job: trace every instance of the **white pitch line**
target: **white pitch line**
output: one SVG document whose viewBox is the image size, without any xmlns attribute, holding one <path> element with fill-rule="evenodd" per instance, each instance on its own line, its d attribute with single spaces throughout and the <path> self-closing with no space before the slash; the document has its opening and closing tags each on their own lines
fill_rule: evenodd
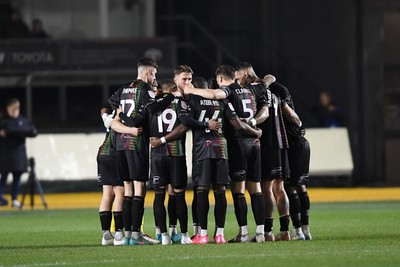
<svg viewBox="0 0 400 267">
<path fill-rule="evenodd" d="M 45 263 L 24 264 L 20 265 L 0 265 L 0 267 L 4 267 L 8 266 L 13 267 L 29 267 L 52 266 L 73 266 L 78 264 L 81 265 L 91 264 L 108 263 L 125 263 L 134 262 L 138 259 L 133 258 L 131 259 L 121 259 L 115 260 L 81 261 L 69 262 L 61 261 Z M 242 258 L 266 257 L 287 256 L 288 254 L 284 253 L 278 253 L 272 254 L 265 253 L 261 254 L 232 254 L 214 255 L 202 256 L 204 255 L 192 256 L 179 256 L 178 259 L 182 260 L 211 259 L 237 258 Z M 379 253 L 383 251 L 379 250 L 373 250 L 367 249 L 365 250 L 360 250 L 346 251 L 336 252 L 341 255 L 346 254 L 365 253 L 363 254 Z M 311 255 L 332 254 L 332 251 L 317 251 L 319 252 L 295 253 L 295 252 L 290 254 L 292 256 L 304 256 Z M 154 261 L 158 261 L 159 259 L 150 258 L 146 259 L 142 259 L 139 261 L 146 261 L 150 262 Z M 177 257 L 164 257 L 163 260 L 177 260 Z"/>
</svg>

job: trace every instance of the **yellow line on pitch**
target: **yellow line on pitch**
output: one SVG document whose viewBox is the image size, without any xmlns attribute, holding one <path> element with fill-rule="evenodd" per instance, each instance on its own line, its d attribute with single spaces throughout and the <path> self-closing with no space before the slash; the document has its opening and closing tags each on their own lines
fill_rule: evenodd
<svg viewBox="0 0 400 267">
<path fill-rule="evenodd" d="M 308 190 L 309 192 L 311 203 L 326 202 L 342 202 L 365 201 L 385 201 L 400 200 L 400 187 L 394 188 L 312 188 Z M 67 193 L 45 194 L 45 198 L 49 209 L 64 209 L 87 208 L 98 208 L 101 198 L 101 192 L 92 192 L 90 193 Z M 148 190 L 145 203 L 145 207 L 151 207 L 154 199 L 154 192 Z M 34 200 L 34 209 L 44 209 L 43 205 L 39 195 L 35 195 Z M 193 196 L 193 191 L 187 191 L 186 199 L 190 207 Z M 24 210 L 30 210 L 30 198 L 28 195 L 25 200 Z M 227 193 L 227 198 L 228 204 L 233 204 L 230 190 Z M 214 204 L 214 198 L 211 192 L 209 197 L 211 206 Z M 10 210 L 13 209 L 9 206 L 7 207 L 0 207 L 0 211 Z M 250 200 L 248 195 L 246 195 L 248 201 Z"/>
</svg>

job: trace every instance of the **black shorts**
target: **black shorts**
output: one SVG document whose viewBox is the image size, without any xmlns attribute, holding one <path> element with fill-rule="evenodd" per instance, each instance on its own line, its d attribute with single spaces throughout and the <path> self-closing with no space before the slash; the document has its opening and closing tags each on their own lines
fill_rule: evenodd
<svg viewBox="0 0 400 267">
<path fill-rule="evenodd" d="M 210 186 L 211 184 L 220 185 L 229 185 L 230 182 L 228 164 L 228 160 L 224 159 L 203 159 L 205 160 L 196 161 L 197 175 L 194 179 L 194 186 L 198 187 L 199 186 Z"/>
<path fill-rule="evenodd" d="M 123 186 L 123 182 L 122 180 L 117 177 L 119 177 L 117 171 L 117 165 L 115 156 L 111 156 L 99 155 L 97 157 L 97 164 L 98 174 L 97 181 L 99 185 L 122 186 Z"/>
<path fill-rule="evenodd" d="M 145 154 L 130 150 L 125 150 L 121 151 L 117 151 L 116 155 L 117 163 L 118 176 L 124 181 L 139 181 L 144 182 L 148 181 L 149 171 L 149 157 L 147 153 Z"/>
<path fill-rule="evenodd" d="M 180 189 L 185 189 L 187 185 L 187 176 L 186 157 L 178 157 L 167 156 L 163 157 L 152 157 L 151 162 L 150 186 L 155 189 L 171 184 L 173 188 Z"/>
<path fill-rule="evenodd" d="M 303 137 L 294 143 L 291 143 L 288 151 L 288 155 L 290 168 L 290 179 L 286 184 L 291 186 L 306 185 L 308 181 L 309 175 L 310 153 L 310 146 L 308 140 Z"/>
<path fill-rule="evenodd" d="M 282 160 L 281 149 L 272 148 L 264 145 L 264 147 L 262 144 L 261 149 L 261 178 L 263 181 L 268 180 L 266 181 L 271 181 L 275 179 L 283 179 L 282 162 Z"/>
<path fill-rule="evenodd" d="M 261 153 L 260 140 L 253 138 L 241 138 L 239 139 L 233 139 L 228 142 L 229 164 L 230 176 L 233 182 L 249 181 L 256 182 L 261 182 Z"/>
</svg>

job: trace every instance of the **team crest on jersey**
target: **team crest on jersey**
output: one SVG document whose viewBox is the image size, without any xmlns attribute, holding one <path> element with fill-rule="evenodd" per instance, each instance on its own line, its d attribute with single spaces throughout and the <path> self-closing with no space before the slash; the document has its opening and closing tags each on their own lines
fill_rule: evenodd
<svg viewBox="0 0 400 267">
<path fill-rule="evenodd" d="M 187 109 L 187 107 L 188 107 L 186 102 L 185 101 L 181 101 L 181 108 L 183 109 Z"/>
<path fill-rule="evenodd" d="M 151 98 L 155 98 L 155 92 L 153 91 L 148 91 L 148 93 Z"/>
<path fill-rule="evenodd" d="M 230 110 L 234 111 L 234 108 L 232 104 L 230 103 L 228 103 L 228 108 L 229 106 Z"/>
</svg>

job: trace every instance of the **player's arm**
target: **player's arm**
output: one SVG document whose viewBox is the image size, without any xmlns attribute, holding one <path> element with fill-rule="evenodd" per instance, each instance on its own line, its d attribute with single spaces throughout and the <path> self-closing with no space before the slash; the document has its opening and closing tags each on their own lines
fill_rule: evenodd
<svg viewBox="0 0 400 267">
<path fill-rule="evenodd" d="M 226 116 L 229 121 L 234 128 L 234 129 L 238 131 L 242 131 L 245 133 L 255 137 L 256 138 L 260 138 L 262 134 L 262 133 L 261 129 L 256 128 L 256 129 L 251 127 L 251 126 L 244 122 L 239 119 L 233 107 L 230 103 L 225 100 L 227 104 L 228 108 L 226 110 Z"/>
<path fill-rule="evenodd" d="M 176 127 L 170 132 L 164 136 L 160 138 L 156 137 L 150 137 L 150 143 L 152 148 L 155 148 L 162 145 L 172 141 L 174 141 L 178 139 L 184 134 L 186 133 L 189 128 L 186 126 L 182 124 L 181 124 Z"/>
<path fill-rule="evenodd" d="M 230 120 L 231 125 L 233 126 L 236 131 L 241 131 L 252 136 L 256 138 L 260 138 L 262 134 L 262 133 L 261 129 L 257 128 L 254 128 L 240 120 L 236 115 L 235 117 Z"/>
<path fill-rule="evenodd" d="M 185 85 L 184 92 L 186 94 L 191 94 L 200 96 L 207 99 L 225 99 L 229 96 L 228 95 L 225 90 L 219 89 L 210 89 L 194 88 L 193 85 L 187 85 L 186 87 Z"/>
<path fill-rule="evenodd" d="M 132 127 L 127 126 L 122 123 L 118 113 L 112 122 L 111 127 L 115 132 L 126 134 L 130 134 L 134 136 L 137 136 L 141 134 L 142 132 L 142 128 Z"/>
<path fill-rule="evenodd" d="M 107 129 L 111 127 L 111 125 L 113 118 L 113 109 L 109 102 L 106 102 L 103 107 L 102 107 L 100 111 L 101 117 L 103 121 L 105 128 Z"/>
<path fill-rule="evenodd" d="M 180 115 L 179 118 L 182 124 L 192 129 L 204 129 L 217 130 L 221 128 L 221 123 L 218 122 L 218 121 L 211 119 L 210 120 L 206 122 L 202 121 L 199 121 L 190 116 L 186 115 Z"/>
<path fill-rule="evenodd" d="M 269 116 L 269 109 L 267 105 L 263 105 L 262 107 L 257 113 L 254 117 L 254 118 L 248 121 L 249 125 L 253 127 L 264 122 Z"/>
<path fill-rule="evenodd" d="M 167 94 L 165 95 L 164 95 L 162 100 L 157 102 L 158 101 L 151 102 L 146 105 L 146 107 L 145 107 L 150 115 L 154 114 L 165 109 L 175 98 L 176 97 L 172 94 Z"/>
<path fill-rule="evenodd" d="M 281 106 L 283 115 L 292 123 L 300 127 L 302 126 L 302 123 L 297 113 L 287 104 L 285 100 L 281 100 Z"/>
<path fill-rule="evenodd" d="M 222 125 L 216 120 L 212 119 L 206 122 L 197 120 L 192 116 L 194 115 L 189 112 L 189 108 L 187 104 L 182 109 L 182 104 L 180 104 L 181 108 L 179 109 L 178 118 L 182 124 L 192 129 L 205 129 L 216 130 L 220 129 Z M 180 103 L 186 103 L 186 101 L 181 100 Z"/>
</svg>

